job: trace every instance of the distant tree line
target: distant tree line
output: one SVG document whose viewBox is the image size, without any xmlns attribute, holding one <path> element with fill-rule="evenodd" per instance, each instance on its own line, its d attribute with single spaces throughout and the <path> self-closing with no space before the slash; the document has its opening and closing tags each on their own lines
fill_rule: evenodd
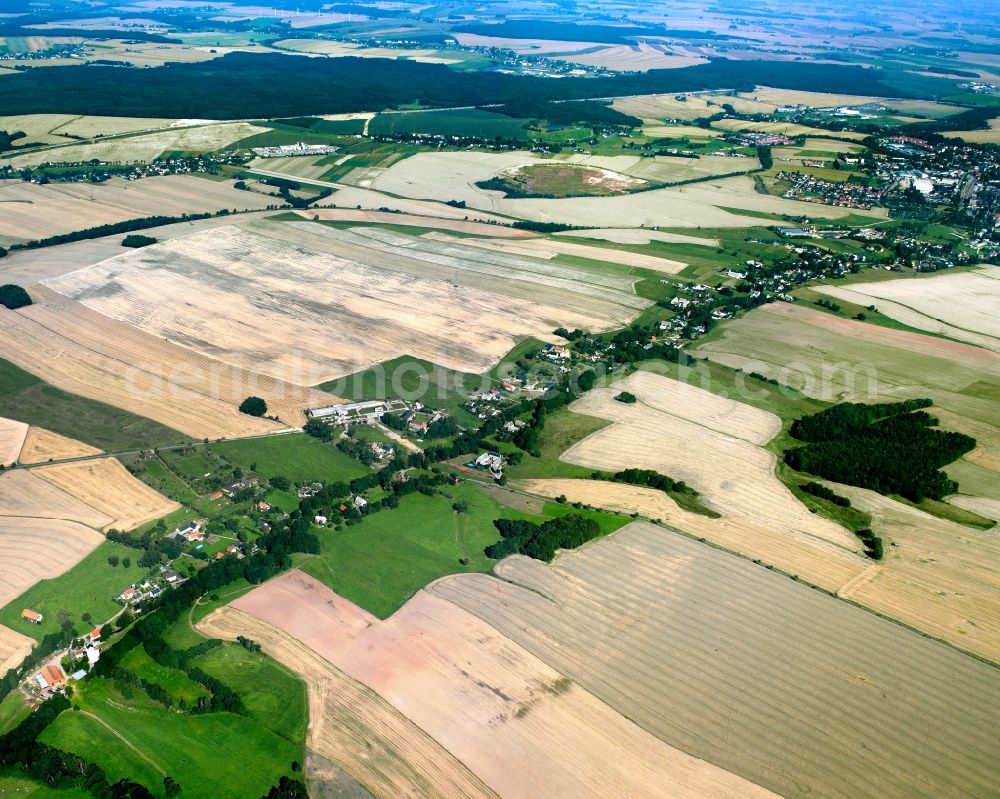
<svg viewBox="0 0 1000 799">
<path fill-rule="evenodd" d="M 843 403 L 794 422 L 790 431 L 792 437 L 807 444 L 785 450 L 784 461 L 794 469 L 831 480 L 874 490 L 884 494 L 898 494 L 915 503 L 927 498 L 939 500 L 957 490 L 957 483 L 949 479 L 940 469 L 976 447 L 975 439 L 962 433 L 935 430 L 938 420 L 922 410 L 933 403 L 928 399 L 917 399 L 896 403 L 870 405 L 854 403 Z"/>
<path fill-rule="evenodd" d="M 82 66 L 22 70 L 0 82 L 0 105 L 7 114 L 62 113 L 176 118 L 193 116 L 217 119 L 246 118 L 246 97 L 253 96 L 255 114 L 261 118 L 294 117 L 322 108 L 329 113 L 361 111 L 376 107 L 398 107 L 417 99 L 427 107 L 502 105 L 713 89 L 752 91 L 757 84 L 786 89 L 878 96 L 927 96 L 954 91 L 954 80 L 907 75 L 907 89 L 893 88 L 884 82 L 887 73 L 854 65 L 717 59 L 687 67 L 592 78 L 567 77 L 557 80 L 484 71 L 455 71 L 446 66 L 399 60 L 355 58 L 313 59 L 306 64 L 297 56 L 279 54 L 231 53 L 209 62 L 170 63 L 152 70 L 118 69 Z"/>
<path fill-rule="evenodd" d="M 128 220 L 102 225 L 62 234 L 55 235 L 21 244 L 12 244 L 10 249 L 32 249 L 68 243 L 83 240 L 113 235 L 181 222 L 211 218 L 214 214 L 206 213 L 194 213 L 177 216 L 164 216 L 160 215 Z M 228 210 L 224 210 L 215 215 L 228 215 Z"/>
</svg>

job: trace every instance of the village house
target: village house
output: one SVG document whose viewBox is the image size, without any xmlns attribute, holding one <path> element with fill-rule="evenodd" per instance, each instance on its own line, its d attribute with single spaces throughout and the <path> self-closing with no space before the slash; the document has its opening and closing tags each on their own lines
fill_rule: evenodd
<svg viewBox="0 0 1000 799">
<path fill-rule="evenodd" d="M 230 498 L 243 491 L 249 489 L 256 488 L 259 483 L 259 478 L 255 476 L 251 476 L 242 478 L 223 488 L 223 493 Z"/>
<path fill-rule="evenodd" d="M 131 602 L 139 596 L 139 591 L 135 586 L 131 586 L 123 591 L 117 598 L 120 601 L 127 603 Z"/>
<path fill-rule="evenodd" d="M 173 539 L 182 538 L 188 542 L 196 541 L 200 541 L 204 539 L 204 534 L 202 530 L 202 523 L 196 519 L 185 523 L 179 526 L 172 532 L 166 536 Z"/>
<path fill-rule="evenodd" d="M 390 445 L 379 442 L 374 442 L 371 444 L 372 452 L 379 461 L 391 459 L 395 453 L 395 449 Z"/>
<path fill-rule="evenodd" d="M 314 516 L 314 523 L 317 525 L 326 525 L 328 521 L 326 516 L 318 514 Z"/>
<path fill-rule="evenodd" d="M 38 624 L 42 622 L 44 617 L 41 613 L 26 608 L 22 610 L 21 618 L 33 624 Z"/>
<path fill-rule="evenodd" d="M 502 477 L 504 462 L 503 457 L 500 453 L 494 452 L 484 452 L 475 459 L 474 464 L 477 468 L 489 471 L 494 478 L 498 480 Z"/>
<path fill-rule="evenodd" d="M 363 496 L 358 495 L 353 498 L 353 506 L 359 510 L 367 506 L 368 502 Z"/>
</svg>

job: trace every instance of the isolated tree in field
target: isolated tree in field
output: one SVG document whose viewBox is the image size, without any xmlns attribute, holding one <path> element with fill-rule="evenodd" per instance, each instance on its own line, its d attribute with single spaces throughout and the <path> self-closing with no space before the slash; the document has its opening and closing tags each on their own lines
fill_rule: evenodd
<svg viewBox="0 0 1000 799">
<path fill-rule="evenodd" d="M 248 397 L 240 404 L 239 409 L 242 413 L 257 417 L 261 417 L 265 415 L 267 411 L 267 406 L 265 400 L 259 397 L 253 396 Z"/>
<path fill-rule="evenodd" d="M 632 404 L 637 402 L 637 399 L 635 395 L 629 392 L 623 391 L 614 397 L 615 400 L 626 404 Z"/>
<path fill-rule="evenodd" d="M 11 310 L 27 306 L 32 304 L 32 300 L 28 294 L 21 286 L 13 284 L 5 284 L 0 287 L 0 304 Z"/>
</svg>

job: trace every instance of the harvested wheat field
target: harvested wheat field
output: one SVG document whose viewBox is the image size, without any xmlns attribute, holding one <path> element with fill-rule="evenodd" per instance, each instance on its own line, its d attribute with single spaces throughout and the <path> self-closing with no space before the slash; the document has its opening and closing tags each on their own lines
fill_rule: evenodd
<svg viewBox="0 0 1000 799">
<path fill-rule="evenodd" d="M 8 164 L 17 169 L 36 166 L 43 163 L 77 163 L 94 159 L 106 162 L 148 162 L 169 151 L 210 152 L 222 149 L 236 141 L 261 133 L 268 132 L 266 128 L 243 122 L 226 122 L 226 123 L 168 127 L 152 132 L 107 139 L 81 144 L 75 143 L 2 159 L 1 163 Z M 155 120 L 150 120 L 146 127 L 154 127 Z"/>
<path fill-rule="evenodd" d="M 443 233 L 433 232 L 424 234 L 423 239 L 444 242 L 550 260 L 560 255 L 570 255 L 597 261 L 614 263 L 647 269 L 668 274 L 676 274 L 687 266 L 683 262 L 622 250 L 591 246 L 573 242 L 548 239 L 521 240 L 460 238 Z"/>
<path fill-rule="evenodd" d="M 953 495 L 946 500 L 951 504 L 977 514 L 986 518 L 1000 522 L 1000 500 L 987 497 L 959 495 Z"/>
<path fill-rule="evenodd" d="M 1000 541 L 995 530 L 983 531 L 938 518 L 871 491 L 831 483 L 837 493 L 847 496 L 854 506 L 873 515 L 873 528 L 885 541 L 886 558 L 871 567 L 870 573 L 862 583 L 840 593 L 860 603 L 994 661 L 1000 664 Z"/>
<path fill-rule="evenodd" d="M 645 518 L 662 522 L 693 536 L 701 538 L 747 557 L 778 568 L 811 584 L 835 591 L 864 574 L 871 564 L 869 558 L 810 535 L 790 533 L 782 523 L 762 520 L 755 523 L 736 517 L 725 508 L 720 518 L 715 519 L 681 509 L 664 491 L 620 483 L 580 479 L 536 479 L 520 481 L 515 485 L 531 493 L 552 498 L 565 496 L 567 500 L 626 514 L 638 513 Z"/>
<path fill-rule="evenodd" d="M 91 138 L 97 136 L 109 136 L 168 127 L 175 124 L 178 120 L 161 118 L 118 117 L 102 116 L 83 116 L 63 114 L 29 114 L 16 116 L 0 116 L 0 129 L 25 132 L 26 136 L 18 142 L 23 146 L 29 144 L 76 144 L 72 137 Z"/>
<path fill-rule="evenodd" d="M 0 516 L 0 572 L 3 576 L 0 586 L 0 608 L 6 605 L 40 580 L 58 577 L 77 563 L 105 540 L 101 534 L 79 523 L 63 519 L 46 519 L 10 516 Z"/>
<path fill-rule="evenodd" d="M 1000 544 L 994 531 L 985 532 L 943 520 L 862 489 L 830 484 L 838 494 L 850 496 L 855 506 L 873 514 L 872 529 L 883 539 L 887 556 L 880 562 L 819 547 L 805 537 L 791 538 L 764 524 L 752 526 L 727 516 L 714 520 L 682 510 L 665 493 L 649 488 L 573 478 L 518 481 L 517 487 L 547 497 L 565 496 L 568 500 L 626 514 L 637 513 L 795 575 L 807 582 L 845 597 L 980 656 L 1000 663 Z M 968 508 L 981 513 L 982 505 Z"/>
<path fill-rule="evenodd" d="M 351 231 L 305 222 L 262 222 L 247 226 L 223 227 L 154 245 L 46 282 L 47 286 L 104 315 L 211 358 L 240 367 L 249 366 L 266 375 L 298 385 L 317 384 L 406 353 L 464 371 L 484 372 L 525 336 L 548 338 L 558 325 L 605 331 L 630 319 L 651 303 L 634 295 L 631 278 L 610 276 L 603 269 L 588 270 L 442 243 L 373 228 Z"/>
<path fill-rule="evenodd" d="M 36 643 L 34 640 L 0 624 L 0 672 L 6 675 L 9 670 L 18 666 L 30 652 Z"/>
<path fill-rule="evenodd" d="M 888 799 L 894 797 L 999 796 L 995 767 L 1000 748 L 994 732 L 1000 722 L 1000 672 L 996 668 L 742 559 L 644 522 L 635 522 L 606 538 L 559 556 L 551 566 L 516 555 L 496 566 L 499 578 L 477 574 L 447 577 L 431 585 L 426 592 L 467 610 L 665 742 L 787 797 L 813 796 Z"/>
<path fill-rule="evenodd" d="M 732 102 L 732 97 L 718 95 L 700 94 L 698 95 L 687 95 L 680 99 L 674 95 L 644 95 L 616 98 L 612 103 L 613 108 L 622 113 L 646 120 L 658 120 L 669 119 L 691 121 L 713 115 L 722 111 L 721 104 Z"/>
<path fill-rule="evenodd" d="M 279 48 L 315 55 L 321 55 L 329 57 L 345 57 L 401 59 L 423 63 L 442 64 L 452 64 L 459 63 L 461 59 L 449 58 L 446 53 L 431 49 L 405 49 L 370 47 L 363 47 L 357 44 L 335 41 L 311 39 L 285 39 L 275 43 Z"/>
<path fill-rule="evenodd" d="M 17 461 L 22 449 L 28 430 L 28 425 L 18 421 L 0 417 L 0 466 L 9 466 Z"/>
<path fill-rule="evenodd" d="M 602 48 L 594 52 L 584 52 L 568 55 L 553 55 L 554 59 L 579 64 L 601 67 L 617 71 L 648 71 L 652 69 L 667 69 L 691 66 L 702 63 L 706 63 L 706 59 L 674 52 L 666 45 L 641 42 L 634 45 L 619 45 Z"/>
<path fill-rule="evenodd" d="M 445 202 L 452 200 L 465 201 L 468 207 L 536 221 L 555 221 L 589 227 L 746 227 L 761 223 L 759 217 L 747 216 L 724 209 L 729 208 L 760 212 L 836 219 L 846 215 L 848 210 L 759 194 L 754 191 L 751 178 L 746 176 L 724 177 L 706 182 L 623 195 L 602 197 L 534 198 L 513 199 L 503 197 L 500 192 L 479 187 L 477 183 L 494 177 L 505 169 L 541 161 L 527 153 L 436 152 L 418 154 L 394 164 L 375 176 L 371 183 L 373 189 L 400 196 Z M 588 163 L 606 168 L 627 168 L 619 159 L 633 163 L 639 159 L 619 157 L 601 162 L 590 159 Z M 733 171 L 740 170 L 739 159 L 727 159 L 737 164 Z"/>
<path fill-rule="evenodd" d="M 190 175 L 168 175 L 128 181 L 114 177 L 101 184 L 79 183 L 53 183 L 42 185 L 17 181 L 0 181 L 0 207 L 4 208 L 0 220 L 0 242 L 22 242 L 130 219 L 160 214 L 174 216 L 190 213 L 215 212 L 223 209 L 260 210 L 275 202 L 273 198 L 232 188 L 231 184 L 214 181 Z"/>
<path fill-rule="evenodd" d="M 51 460 L 57 460 L 83 457 L 100 454 L 102 450 L 84 443 L 32 425 L 28 431 L 18 461 L 23 464 L 36 464 Z"/>
<path fill-rule="evenodd" d="M 268 402 L 269 412 L 291 424 L 302 424 L 304 408 L 339 402 L 338 398 L 324 392 L 295 385 L 217 361 L 102 315 L 41 285 L 31 287 L 35 304 L 0 318 L 0 337 L 6 348 L 5 357 L 62 389 L 123 408 L 155 420 L 195 438 L 237 437 L 281 429 L 282 424 L 238 413 L 238 405 L 247 395 L 261 396 Z"/>
<path fill-rule="evenodd" d="M 474 616 L 423 590 L 387 621 L 379 621 L 304 574 L 294 570 L 233 601 L 232 606 L 282 630 L 373 691 L 444 747 L 496 794 L 503 797 L 663 796 L 666 789 L 674 797 L 726 796 L 731 797 L 773 796 L 744 780 L 664 744 Z"/>
<path fill-rule="evenodd" d="M 500 225 L 423 215 L 406 214 L 344 208 L 324 208 L 312 210 L 295 212 L 304 219 L 312 219 L 317 218 L 322 221 L 340 221 L 373 222 L 404 226 L 439 229 L 486 236 L 519 239 L 537 237 L 534 233 Z"/>
<path fill-rule="evenodd" d="M 1000 352 L 1000 318 L 996 315 L 1000 304 L 1000 267 L 984 266 L 977 270 L 931 276 L 924 279 L 903 279 L 870 283 L 854 283 L 847 287 L 824 286 L 817 289 L 823 293 L 865 306 L 875 304 L 882 313 L 908 325 Z"/>
<path fill-rule="evenodd" d="M 561 460 L 590 468 L 614 471 L 632 467 L 651 469 L 683 481 L 699 491 L 703 501 L 717 511 L 754 526 L 775 528 L 791 538 L 803 537 L 816 540 L 818 545 L 853 552 L 860 551 L 857 539 L 840 526 L 812 514 L 775 478 L 775 456 L 761 447 L 781 429 L 778 417 L 676 380 L 639 371 L 607 388 L 598 388 L 586 393 L 569 407 L 575 412 L 610 420 L 614 423 L 588 436 L 563 453 Z M 639 402 L 630 405 L 615 401 L 613 397 L 623 390 L 634 394 Z"/>
<path fill-rule="evenodd" d="M 756 122 L 737 119 L 725 118 L 712 123 L 713 127 L 725 131 L 752 131 L 782 134 L 790 137 L 799 136 L 819 136 L 828 135 L 830 132 L 822 129 L 790 122 Z M 839 131 L 837 137 L 860 141 L 865 138 L 864 134 L 847 131 Z"/>
<path fill-rule="evenodd" d="M 0 129 L 12 132 L 19 131 L 25 134 L 24 138 L 18 140 L 21 146 L 64 143 L 69 140 L 64 137 L 57 135 L 54 131 L 76 119 L 77 115 L 63 114 L 26 114 L 22 115 L 6 115 L 0 116 Z"/>
<path fill-rule="evenodd" d="M 0 475 L 0 516 L 24 517 L 73 521 L 97 529 L 103 529 L 115 521 L 112 517 L 83 501 L 76 496 L 26 470 L 20 469 Z"/>
<path fill-rule="evenodd" d="M 320 178 L 332 168 L 327 156 L 288 156 L 286 157 L 256 158 L 247 164 L 248 168 L 265 170 L 279 173 L 293 177 L 312 179 Z"/>
<path fill-rule="evenodd" d="M 228 606 L 218 609 L 198 623 L 197 629 L 209 637 L 234 640 L 241 634 L 262 645 L 267 653 L 296 673 L 307 683 L 309 704 L 308 750 L 336 763 L 375 796 L 401 796 L 431 799 L 446 797 L 491 799 L 497 797 L 455 757 L 371 689 L 348 676 L 291 635 L 247 613 Z"/>
<path fill-rule="evenodd" d="M 31 474 L 42 479 L 72 495 L 110 517 L 113 521 L 105 527 L 127 531 L 181 508 L 179 504 L 167 499 L 129 473 L 116 458 L 100 458 L 92 460 L 37 467 L 30 470 Z"/>
<path fill-rule="evenodd" d="M 719 239 L 712 238 L 642 229 L 630 228 L 599 228 L 590 230 L 568 231 L 555 234 L 556 236 L 586 239 L 595 239 L 624 244 L 647 244 L 653 241 L 661 241 L 671 243 L 679 243 L 700 245 L 708 247 L 720 247 Z"/>
</svg>

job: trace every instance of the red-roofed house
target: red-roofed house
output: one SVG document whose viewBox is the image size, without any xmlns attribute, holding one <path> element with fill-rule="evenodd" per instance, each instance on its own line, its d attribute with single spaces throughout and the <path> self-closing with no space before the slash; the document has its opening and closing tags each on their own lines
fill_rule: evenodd
<svg viewBox="0 0 1000 799">
<path fill-rule="evenodd" d="M 210 499 L 214 501 L 219 499 L 223 496 L 223 492 L 221 491 L 214 491 L 216 492 L 212 493 Z"/>
<path fill-rule="evenodd" d="M 26 608 L 22 610 L 21 618 L 34 624 L 42 623 L 43 618 L 43 614 L 37 612 Z"/>
</svg>

